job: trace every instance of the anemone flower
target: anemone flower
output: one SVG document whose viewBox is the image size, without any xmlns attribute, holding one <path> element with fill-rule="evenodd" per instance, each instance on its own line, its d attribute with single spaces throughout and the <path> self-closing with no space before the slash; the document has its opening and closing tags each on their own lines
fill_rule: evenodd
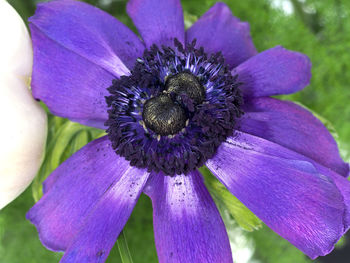
<svg viewBox="0 0 350 263">
<path fill-rule="evenodd" d="M 28 213 L 28 219 L 37 227 L 42 243 L 51 250 L 65 252 L 61 262 L 104 262 L 142 192 L 152 199 L 155 241 L 159 262 L 233 262 L 226 228 L 197 168 L 204 165 L 239 199 L 273 230 L 312 258 L 329 253 L 349 226 L 349 167 L 340 157 L 336 143 L 323 124 L 309 112 L 296 104 L 275 99 L 268 96 L 296 92 L 308 85 L 311 76 L 309 59 L 304 55 L 278 46 L 258 54 L 251 39 L 248 24 L 234 17 L 225 3 L 217 3 L 185 32 L 180 0 L 130 0 L 126 8 L 143 40 L 113 17 L 92 6 L 74 0 L 62 0 L 40 4 L 30 22 L 34 50 L 33 93 L 36 98 L 43 101 L 54 114 L 90 126 L 106 129 L 107 135 L 88 144 L 59 166 L 44 182 L 44 196 Z"/>
<path fill-rule="evenodd" d="M 33 58 L 33 54 L 31 42 L 27 29 L 23 21 L 13 8 L 5 0 L 0 0 L 0 34 L 2 38 L 0 42 L 0 117 L 1 124 L 0 137 L 0 209 L 17 197 L 30 183 L 36 174 L 43 158 L 47 127 L 46 113 L 33 98 L 28 88 L 29 80 L 31 75 Z"/>
</svg>

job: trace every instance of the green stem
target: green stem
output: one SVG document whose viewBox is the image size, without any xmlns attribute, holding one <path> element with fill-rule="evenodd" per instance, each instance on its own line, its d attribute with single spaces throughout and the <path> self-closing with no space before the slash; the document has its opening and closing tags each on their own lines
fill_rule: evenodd
<svg viewBox="0 0 350 263">
<path fill-rule="evenodd" d="M 290 0 L 294 8 L 294 10 L 296 14 L 301 20 L 313 33 L 317 33 L 321 30 L 321 26 L 319 20 L 318 14 L 317 12 L 314 14 L 310 14 L 305 12 L 304 9 L 305 4 L 299 0 Z"/>
<path fill-rule="evenodd" d="M 124 230 L 122 230 L 118 238 L 117 243 L 121 258 L 123 263 L 133 263 L 132 259 L 127 243 L 126 237 L 123 231 Z"/>
</svg>

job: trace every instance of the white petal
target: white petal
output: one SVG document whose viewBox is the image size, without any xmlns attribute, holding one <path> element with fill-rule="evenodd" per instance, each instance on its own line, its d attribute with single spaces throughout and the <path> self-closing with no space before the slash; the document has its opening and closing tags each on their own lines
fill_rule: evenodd
<svg viewBox="0 0 350 263">
<path fill-rule="evenodd" d="M 44 153 L 47 130 L 47 123 L 46 114 L 39 104 L 34 100 L 28 87 L 32 66 L 32 50 L 31 43 L 28 32 L 21 18 L 6 1 L 0 0 L 0 33 L 1 37 L 0 46 L 0 120 L 1 124 L 0 135 L 0 209 L 17 197 L 28 186 L 35 176 L 40 166 Z"/>
<path fill-rule="evenodd" d="M 0 34 L 1 38 L 0 45 L 0 74 L 6 72 L 10 72 L 22 76 L 31 76 L 32 63 L 33 59 L 33 55 L 30 37 L 26 27 L 22 19 L 12 7 L 5 0 L 0 0 Z"/>
</svg>

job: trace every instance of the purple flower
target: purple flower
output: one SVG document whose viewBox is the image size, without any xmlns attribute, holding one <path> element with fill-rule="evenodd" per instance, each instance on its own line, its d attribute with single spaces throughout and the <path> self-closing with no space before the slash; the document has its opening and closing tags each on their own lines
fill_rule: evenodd
<svg viewBox="0 0 350 263">
<path fill-rule="evenodd" d="M 41 240 L 46 247 L 55 251 L 66 251 L 61 262 L 104 262 L 128 218 L 142 191 L 152 199 L 156 248 L 160 262 L 232 262 L 231 250 L 224 224 L 197 168 L 205 164 L 228 189 L 272 229 L 312 258 L 329 253 L 337 241 L 349 228 L 350 185 L 346 178 L 349 173 L 349 165 L 342 161 L 335 141 L 322 123 L 306 110 L 291 102 L 281 101 L 268 96 L 297 92 L 308 85 L 311 76 L 309 59 L 303 54 L 276 47 L 258 54 L 252 42 L 247 24 L 234 17 L 225 3 L 217 3 L 190 28 L 185 32 L 180 0 L 130 0 L 127 9 L 143 40 L 110 15 L 81 2 L 69 0 L 59 0 L 39 5 L 36 13 L 30 20 L 34 51 L 34 65 L 32 83 L 33 95 L 44 102 L 54 114 L 87 125 L 107 130 L 108 135 L 88 144 L 57 168 L 44 183 L 44 197 L 28 212 L 28 218 L 38 229 Z"/>
</svg>

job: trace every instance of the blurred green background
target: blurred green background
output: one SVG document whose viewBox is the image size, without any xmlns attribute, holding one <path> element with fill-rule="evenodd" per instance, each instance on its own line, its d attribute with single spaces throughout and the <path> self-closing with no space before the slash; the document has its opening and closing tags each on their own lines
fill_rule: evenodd
<svg viewBox="0 0 350 263">
<path fill-rule="evenodd" d="M 258 50 L 261 51 L 278 45 L 307 54 L 313 63 L 311 86 L 294 95 L 281 97 L 285 99 L 298 101 L 325 118 L 330 129 L 337 132 L 336 138 L 339 144 L 343 158 L 349 162 L 350 142 L 350 15 L 350 1 L 332 0 L 231 0 L 226 2 L 237 17 L 250 23 L 253 40 Z M 40 183 L 55 167 L 88 141 L 100 135 L 98 131 L 81 126 L 53 116 L 49 116 L 50 126 L 46 157 L 43 166 L 31 188 L 0 212 L 0 263 L 43 263 L 58 262 L 61 254 L 48 251 L 41 245 L 35 228 L 25 218 L 26 212 L 40 196 Z M 246 210 L 227 206 L 223 203 L 218 205 L 225 221 L 229 234 L 235 262 L 240 263 L 296 263 L 311 262 L 303 254 L 283 239 L 264 226 Z M 141 197 L 125 229 L 131 254 L 135 263 L 148 262 L 157 262 L 153 236 L 151 203 L 145 195 Z M 135 30 L 125 11 L 126 0 L 86 0 L 85 2 L 95 5 L 113 15 L 130 27 Z M 187 26 L 191 24 L 211 6 L 217 1 L 211 0 L 182 0 Z M 350 261 L 350 239 L 345 237 L 337 244 L 336 248 L 329 256 L 318 259 L 317 262 L 345 263 Z M 25 20 L 34 13 L 37 0 L 8 0 Z M 106 262 L 121 262 L 118 250 L 115 246 Z M 260 228 L 254 231 L 247 231 L 255 228 Z"/>
</svg>

